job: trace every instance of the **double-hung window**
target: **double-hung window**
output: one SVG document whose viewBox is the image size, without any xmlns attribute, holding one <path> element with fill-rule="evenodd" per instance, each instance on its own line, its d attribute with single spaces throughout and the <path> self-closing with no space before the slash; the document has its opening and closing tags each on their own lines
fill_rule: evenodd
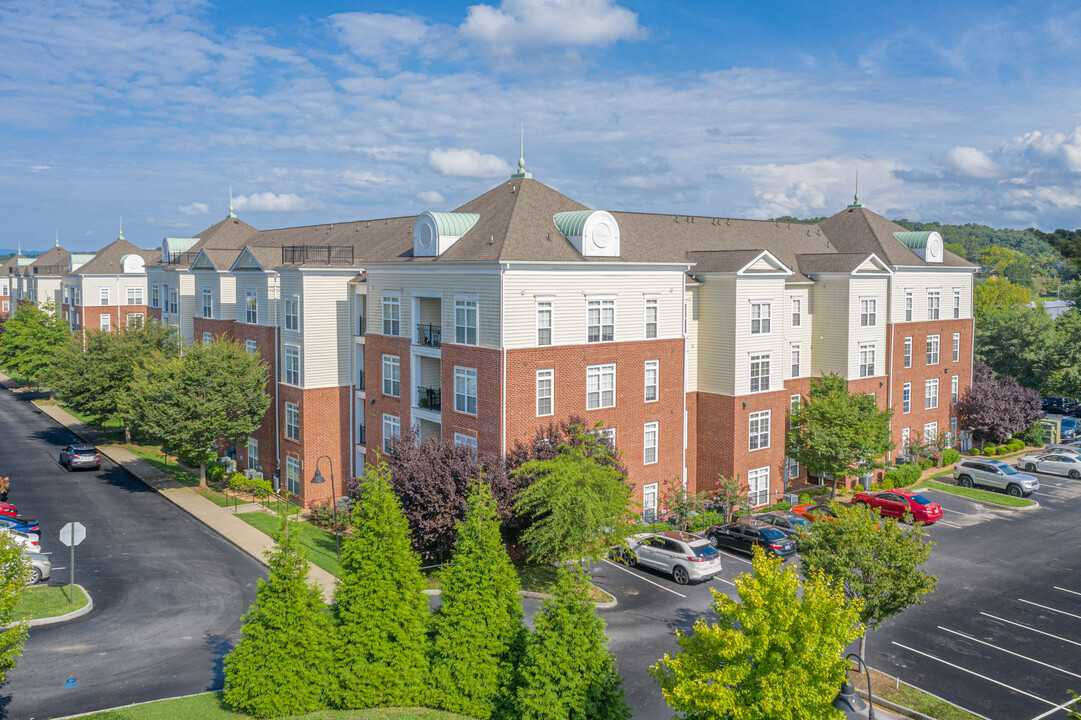
<svg viewBox="0 0 1081 720">
<path fill-rule="evenodd" d="M 383 394 L 389 396 L 396 397 L 400 397 L 400 357 L 392 355 L 382 355 L 383 371 Z"/>
<path fill-rule="evenodd" d="M 212 337 L 212 333 L 208 332 L 202 332 L 202 343 L 204 347 L 208 346 L 212 343 L 213 339 Z"/>
<path fill-rule="evenodd" d="M 382 299 L 383 325 L 383 334 L 389 336 L 401 336 L 401 304 L 400 297 L 393 295 L 384 295 Z"/>
<path fill-rule="evenodd" d="M 936 334 L 937 335 L 928 335 L 926 343 L 926 361 L 927 365 L 934 365 L 939 364 L 940 336 Z"/>
<path fill-rule="evenodd" d="M 929 289 L 927 292 L 927 320 L 938 320 L 940 317 L 940 299 L 941 291 L 938 289 Z"/>
<path fill-rule="evenodd" d="M 926 380 L 925 387 L 925 409 L 934 409 L 938 407 L 939 381 L 937 378 Z"/>
<path fill-rule="evenodd" d="M 873 298 L 865 298 L 860 300 L 860 327 L 872 327 L 876 325 L 877 319 L 877 301 Z"/>
<path fill-rule="evenodd" d="M 477 414 L 477 369 L 471 368 L 455 367 L 455 411 L 475 415 Z"/>
<path fill-rule="evenodd" d="M 748 495 L 751 502 L 754 506 L 759 506 L 767 503 L 769 499 L 769 490 L 770 466 L 753 469 L 748 472 Z"/>
<path fill-rule="evenodd" d="M 300 386 L 300 355 L 298 346 L 285 345 L 283 348 L 284 364 L 284 382 L 289 385 Z"/>
<path fill-rule="evenodd" d="M 866 377 L 873 377 L 875 374 L 876 352 L 876 347 L 874 343 L 864 343 L 859 345 L 859 375 L 861 378 Z"/>
<path fill-rule="evenodd" d="M 245 292 L 245 322 L 249 324 L 258 324 L 258 301 L 257 292 L 249 290 Z"/>
<path fill-rule="evenodd" d="M 905 321 L 910 323 L 913 319 L 913 291 L 910 289 L 906 289 L 904 297 L 905 307 Z"/>
<path fill-rule="evenodd" d="M 658 337 L 659 298 L 645 298 L 645 339 L 654 339 Z"/>
<path fill-rule="evenodd" d="M 106 286 L 99 287 L 100 301 L 100 306 L 110 306 L 110 288 Z"/>
<path fill-rule="evenodd" d="M 749 414 L 749 450 L 755 450 L 768 448 L 770 444 L 770 434 L 771 410 L 757 411 Z"/>
<path fill-rule="evenodd" d="M 937 440 L 937 434 L 938 426 L 937 422 L 933 422 L 924 424 L 923 437 L 923 443 L 935 443 Z"/>
<path fill-rule="evenodd" d="M 903 386 L 903 392 L 902 413 L 908 413 L 911 411 L 911 394 L 912 386 L 910 382 L 906 382 Z"/>
<path fill-rule="evenodd" d="M 178 291 L 174 288 L 170 288 L 168 298 L 169 296 L 169 312 L 174 315 L 178 313 Z"/>
<path fill-rule="evenodd" d="M 770 376 L 771 356 L 768 354 L 755 354 L 750 356 L 749 361 L 749 370 L 750 392 L 757 392 L 768 391 L 770 388 Z"/>
<path fill-rule="evenodd" d="M 954 333 L 952 340 L 952 362 L 959 362 L 960 358 L 960 333 Z"/>
<path fill-rule="evenodd" d="M 245 341 L 246 350 L 248 354 L 255 354 L 258 352 L 258 348 L 257 341 L 249 339 Z"/>
<path fill-rule="evenodd" d="M 961 301 L 961 288 L 953 288 L 953 319 L 960 319 Z"/>
<path fill-rule="evenodd" d="M 791 327 L 801 327 L 801 298 L 791 298 Z"/>
<path fill-rule="evenodd" d="M 110 330 L 110 326 L 111 320 L 110 314 L 106 313 L 100 316 L 100 329 L 106 332 Z"/>
<path fill-rule="evenodd" d="M 615 407 L 615 384 L 616 364 L 611 364 L 587 366 L 587 393 L 586 404 L 587 410 Z"/>
<path fill-rule="evenodd" d="M 792 394 L 790 398 L 789 421 L 788 425 L 790 430 L 795 428 L 795 414 L 799 409 L 801 405 L 801 395 L 797 394 Z"/>
<path fill-rule="evenodd" d="M 766 335 L 771 333 L 771 302 L 752 301 L 750 308 L 750 335 Z"/>
<path fill-rule="evenodd" d="M 643 464 L 652 464 L 658 462 L 658 442 L 659 422 L 646 422 L 644 426 L 643 459 Z"/>
<path fill-rule="evenodd" d="M 284 310 L 285 330 L 299 331 L 299 297 L 291 297 L 284 300 Z"/>
<path fill-rule="evenodd" d="M 247 464 L 248 469 L 257 470 L 258 468 L 258 443 L 257 439 L 249 437 L 246 444 Z"/>
<path fill-rule="evenodd" d="M 536 314 L 537 346 L 548 346 L 552 344 L 553 320 L 553 301 L 550 299 L 538 299 L 536 303 Z"/>
<path fill-rule="evenodd" d="M 213 318 L 213 295 L 211 289 L 204 289 L 202 292 L 202 318 Z"/>
<path fill-rule="evenodd" d="M 911 429 L 906 427 L 902 429 L 901 440 L 901 446 L 900 450 L 902 455 L 907 455 L 909 450 L 911 435 Z"/>
<path fill-rule="evenodd" d="M 659 360 L 647 360 L 645 363 L 645 389 L 644 398 L 645 402 L 650 402 L 657 401 L 659 396 Z"/>
<path fill-rule="evenodd" d="M 477 345 L 478 308 L 476 300 L 464 299 L 455 299 L 455 343 L 466 345 Z"/>
<path fill-rule="evenodd" d="M 285 434 L 287 439 L 299 442 L 300 438 L 300 420 L 299 405 L 289 402 L 285 402 Z"/>
<path fill-rule="evenodd" d="M 393 447 L 395 442 L 400 439 L 401 433 L 401 423 L 399 417 L 385 414 L 383 416 L 383 452 L 389 454 L 393 454 Z"/>
<path fill-rule="evenodd" d="M 140 286 L 130 286 L 126 288 L 126 295 L 127 305 L 131 306 L 134 305 L 143 305 L 143 288 Z"/>
<path fill-rule="evenodd" d="M 912 348 L 913 344 L 912 337 L 905 337 L 904 342 L 904 367 L 909 369 L 912 365 Z"/>
<path fill-rule="evenodd" d="M 476 436 L 454 432 L 454 443 L 456 447 L 464 447 L 469 448 L 472 452 L 475 460 L 478 448 L 478 441 Z"/>
<path fill-rule="evenodd" d="M 587 341 L 591 343 L 598 342 L 608 342 L 614 340 L 614 329 L 615 299 L 587 299 Z"/>
<path fill-rule="evenodd" d="M 951 381 L 951 404 L 957 404 L 959 397 L 959 385 L 960 377 L 957 375 L 953 375 Z"/>
<path fill-rule="evenodd" d="M 790 375 L 793 379 L 799 377 L 801 373 L 801 346 L 797 344 L 792 344 L 790 351 Z"/>
<path fill-rule="evenodd" d="M 160 288 L 158 284 L 153 284 L 151 290 L 151 307 L 158 308 L 161 306 L 160 300 Z"/>
<path fill-rule="evenodd" d="M 286 461 L 286 491 L 294 495 L 299 495 L 301 482 L 301 461 L 297 458 L 293 456 L 287 456 Z"/>
<path fill-rule="evenodd" d="M 554 387 L 554 369 L 542 369 L 536 371 L 536 416 L 548 416 L 554 413 L 553 393 Z"/>
</svg>

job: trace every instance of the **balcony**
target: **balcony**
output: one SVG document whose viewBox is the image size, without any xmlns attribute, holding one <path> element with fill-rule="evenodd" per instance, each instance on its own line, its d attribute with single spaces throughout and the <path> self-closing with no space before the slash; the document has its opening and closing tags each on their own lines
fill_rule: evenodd
<svg viewBox="0 0 1081 720">
<path fill-rule="evenodd" d="M 282 265 L 300 265 L 310 263 L 319 263 L 328 265 L 354 265 L 354 249 L 352 245 L 346 246 L 293 245 L 282 247 Z"/>
<path fill-rule="evenodd" d="M 365 445 L 366 443 L 366 425 L 358 425 L 356 432 L 356 444 Z"/>
<path fill-rule="evenodd" d="M 361 391 L 365 390 L 365 372 L 362 368 L 358 372 L 356 389 Z"/>
<path fill-rule="evenodd" d="M 168 265 L 177 266 L 190 266 L 198 256 L 200 252 L 196 251 L 194 252 L 182 252 L 170 253 L 167 262 Z"/>
<path fill-rule="evenodd" d="M 433 411 L 441 411 L 441 388 L 435 387 L 417 386 L 417 408 Z"/>
<path fill-rule="evenodd" d="M 441 347 L 441 326 L 432 324 L 417 324 L 416 344 L 429 347 Z"/>
<path fill-rule="evenodd" d="M 357 317 L 356 330 L 356 336 L 364 336 L 366 333 L 366 318 L 362 316 Z"/>
</svg>

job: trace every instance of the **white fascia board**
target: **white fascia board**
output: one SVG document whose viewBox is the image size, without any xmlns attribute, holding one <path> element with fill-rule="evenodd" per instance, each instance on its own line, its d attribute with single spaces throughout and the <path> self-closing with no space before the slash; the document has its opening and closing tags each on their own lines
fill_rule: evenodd
<svg viewBox="0 0 1081 720">
<path fill-rule="evenodd" d="M 892 268 L 894 272 L 901 271 L 926 272 L 947 273 L 953 273 L 974 274 L 978 271 L 979 267 L 963 267 L 949 266 L 927 265 L 920 266 L 894 265 Z"/>
<path fill-rule="evenodd" d="M 662 270 L 666 271 L 681 270 L 685 272 L 691 269 L 695 263 L 684 262 L 646 263 L 612 262 L 595 261 L 583 262 L 537 261 L 501 261 L 508 271 L 521 270 L 583 271 L 587 272 L 599 270 L 609 271 L 616 270 L 636 271 L 651 270 Z"/>
<path fill-rule="evenodd" d="M 894 274 L 889 265 L 880 258 L 874 253 L 872 253 L 860 263 L 860 267 L 870 261 L 871 261 L 882 269 L 882 271 L 888 275 Z M 858 275 L 859 266 L 852 271 L 852 275 Z"/>
<path fill-rule="evenodd" d="M 772 276 L 778 274 L 785 276 L 794 274 L 794 272 L 768 250 L 763 250 L 735 273 L 739 275 L 745 275 L 752 274 L 755 276 Z M 764 257 L 767 258 L 770 262 L 784 269 L 774 273 L 748 273 L 746 269 Z"/>
</svg>

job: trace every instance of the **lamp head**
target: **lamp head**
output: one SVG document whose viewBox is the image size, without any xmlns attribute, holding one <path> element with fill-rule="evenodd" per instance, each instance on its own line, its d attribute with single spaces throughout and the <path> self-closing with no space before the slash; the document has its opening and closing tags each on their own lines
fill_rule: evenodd
<svg viewBox="0 0 1081 720">
<path fill-rule="evenodd" d="M 325 480 L 318 469 L 317 469 L 311 481 L 312 484 L 321 484 L 325 482 Z"/>
</svg>

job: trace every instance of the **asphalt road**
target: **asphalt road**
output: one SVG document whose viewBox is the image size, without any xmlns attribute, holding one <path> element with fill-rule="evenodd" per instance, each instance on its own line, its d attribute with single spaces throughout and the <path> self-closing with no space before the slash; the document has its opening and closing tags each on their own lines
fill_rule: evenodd
<svg viewBox="0 0 1081 720">
<path fill-rule="evenodd" d="M 266 575 L 259 564 L 104 458 L 101 471 L 66 472 L 56 461 L 58 450 L 74 438 L 24 400 L 0 390 L 0 473 L 11 477 L 10 501 L 17 505 L 21 514 L 41 520 L 43 550 L 52 553 L 54 583 L 69 581 L 69 550 L 58 542 L 58 531 L 68 521 L 79 521 L 87 528 L 87 538 L 76 550 L 76 581 L 86 587 L 96 603 L 92 613 L 67 623 L 32 628 L 20 663 L 0 690 L 0 718 L 18 720 L 55 717 L 136 702 L 221 688 L 223 658 L 239 635 L 240 617 L 254 600 L 257 578 Z"/>
</svg>

